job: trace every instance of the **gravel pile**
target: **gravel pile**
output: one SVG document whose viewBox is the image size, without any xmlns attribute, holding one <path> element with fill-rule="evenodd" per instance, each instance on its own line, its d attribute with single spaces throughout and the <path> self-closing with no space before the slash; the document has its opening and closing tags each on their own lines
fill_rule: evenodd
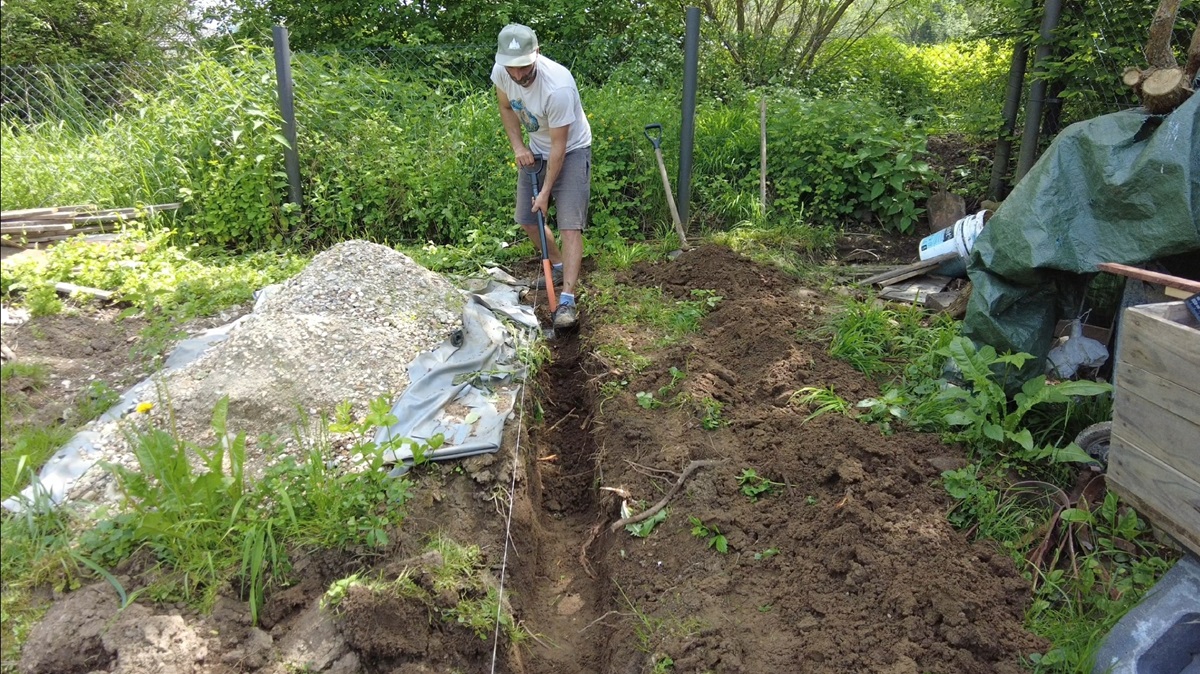
<svg viewBox="0 0 1200 674">
<path fill-rule="evenodd" d="M 174 427 L 181 437 L 200 444 L 213 441 L 210 425 L 213 407 L 222 396 L 230 397 L 228 428 L 254 438 L 268 433 L 288 437 L 303 415 L 331 414 L 341 401 L 351 401 L 356 417 L 362 417 L 370 400 L 383 395 L 394 397 L 408 386 L 407 364 L 418 354 L 434 348 L 461 326 L 462 295 L 449 281 L 390 248 L 362 241 L 344 242 L 317 256 L 305 270 L 271 294 L 233 330 L 228 339 L 212 347 L 197 361 L 164 377 L 165 396 L 149 415 L 132 415 L 159 426 Z M 116 423 L 95 430 L 102 460 L 134 467 L 133 455 Z M 72 498 L 112 491 L 105 472 L 94 466 L 72 489 Z M 249 455 L 256 443 L 252 443 L 247 456 L 248 470 L 262 466 L 266 457 Z"/>
<path fill-rule="evenodd" d="M 227 339 L 191 366 L 167 378 L 170 401 L 186 437 L 206 431 L 214 405 L 221 396 L 230 396 L 230 428 L 254 434 L 278 431 L 299 422 L 301 410 L 309 414 L 332 411 L 337 404 L 348 399 L 359 411 L 373 397 L 398 394 L 408 386 L 407 365 L 418 353 L 434 348 L 461 326 L 462 295 L 446 279 L 418 265 L 410 258 L 387 247 L 362 241 L 341 243 L 316 257 L 308 267 L 273 294 Z"/>
</svg>

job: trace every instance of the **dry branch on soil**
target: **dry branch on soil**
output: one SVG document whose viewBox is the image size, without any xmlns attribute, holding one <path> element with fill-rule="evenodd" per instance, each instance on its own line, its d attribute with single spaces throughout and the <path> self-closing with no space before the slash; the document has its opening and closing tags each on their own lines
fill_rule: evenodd
<svg viewBox="0 0 1200 674">
<path fill-rule="evenodd" d="M 609 528 L 610 532 L 615 532 L 630 524 L 635 524 L 650 518 L 667 505 L 690 475 L 698 469 L 723 463 L 719 460 L 693 460 L 683 471 L 677 481 L 663 498 L 654 505 L 638 514 L 614 522 Z"/>
</svg>

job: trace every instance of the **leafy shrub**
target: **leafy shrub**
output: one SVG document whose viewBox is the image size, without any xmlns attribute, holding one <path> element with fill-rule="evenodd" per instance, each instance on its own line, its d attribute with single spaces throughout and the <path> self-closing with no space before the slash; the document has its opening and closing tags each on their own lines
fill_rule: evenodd
<svg viewBox="0 0 1200 674">
<path fill-rule="evenodd" d="M 400 63 L 370 63 L 333 54 L 296 56 L 294 72 L 304 208 L 289 205 L 270 56 L 261 49 L 241 46 L 217 58 L 201 58 L 173 72 L 154 94 L 136 93 L 122 115 L 85 130 L 50 124 L 0 127 L 6 171 L 0 197 L 5 209 L 69 203 L 117 206 L 182 199 L 187 204 L 172 226 L 181 233 L 217 247 L 257 250 L 285 245 L 319 246 L 352 237 L 388 242 L 451 243 L 510 240 L 518 234 L 512 223 L 512 185 L 518 176 L 489 86 L 474 81 L 417 79 Z M 856 219 L 907 232 L 919 213 L 916 206 L 928 172 L 919 158 L 924 150 L 923 134 L 874 103 L 807 100 L 801 92 L 779 91 L 771 102 L 771 184 L 777 213 L 791 219 L 808 218 L 826 226 Z M 620 239 L 658 233 L 670 224 L 653 151 L 641 132 L 646 122 L 666 123 L 664 153 L 670 174 L 677 170 L 677 104 L 672 93 L 652 85 L 615 82 L 581 91 L 593 132 L 592 237 L 609 247 Z M 737 93 L 698 109 L 692 222 L 724 229 L 758 211 L 758 100 Z"/>
<path fill-rule="evenodd" d="M 818 96 L 879 103 L 895 114 L 920 120 L 929 133 L 956 132 L 993 137 L 999 126 L 1011 49 L 1011 43 L 998 40 L 959 41 L 917 46 L 906 44 L 892 37 L 879 35 L 861 39 L 845 45 L 834 43 L 831 48 L 839 54 L 830 64 L 812 73 L 800 87 Z"/>
<path fill-rule="evenodd" d="M 852 218 L 879 223 L 883 228 L 911 232 L 923 210 L 917 207 L 918 196 L 929 175 L 929 168 L 920 158 L 925 150 L 925 135 L 913 125 L 899 122 L 874 105 L 835 101 L 808 101 L 792 98 L 780 102 L 782 131 L 769 140 L 768 152 L 776 158 L 774 207 L 787 211 L 804 210 L 812 219 L 839 222 Z"/>
</svg>

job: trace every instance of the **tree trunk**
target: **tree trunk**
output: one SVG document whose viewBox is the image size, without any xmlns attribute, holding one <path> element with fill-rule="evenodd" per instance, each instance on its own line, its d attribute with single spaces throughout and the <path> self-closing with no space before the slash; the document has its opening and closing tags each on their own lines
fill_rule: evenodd
<svg viewBox="0 0 1200 674">
<path fill-rule="evenodd" d="M 1153 18 L 1149 32 L 1149 37 L 1144 50 L 1144 54 L 1149 65 L 1155 68 L 1165 69 L 1178 66 L 1171 49 L 1171 35 L 1181 0 L 1161 0 Z"/>
<path fill-rule="evenodd" d="M 1197 25 L 1192 37 L 1190 46 L 1188 52 L 1187 62 L 1185 68 L 1185 80 L 1190 83 L 1193 81 L 1200 69 L 1200 25 Z"/>
</svg>

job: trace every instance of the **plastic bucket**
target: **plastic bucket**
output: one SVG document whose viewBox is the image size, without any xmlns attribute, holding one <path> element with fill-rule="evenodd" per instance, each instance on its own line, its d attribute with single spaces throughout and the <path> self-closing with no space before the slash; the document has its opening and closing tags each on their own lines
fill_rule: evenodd
<svg viewBox="0 0 1200 674">
<path fill-rule="evenodd" d="M 966 276 L 966 264 L 975 241 L 987 220 L 991 215 L 991 211 L 985 209 L 961 219 L 951 226 L 923 238 L 919 245 L 919 258 L 923 261 L 949 253 L 955 253 L 958 257 L 942 264 L 939 268 L 940 273 L 951 276 L 960 277 Z"/>
</svg>

